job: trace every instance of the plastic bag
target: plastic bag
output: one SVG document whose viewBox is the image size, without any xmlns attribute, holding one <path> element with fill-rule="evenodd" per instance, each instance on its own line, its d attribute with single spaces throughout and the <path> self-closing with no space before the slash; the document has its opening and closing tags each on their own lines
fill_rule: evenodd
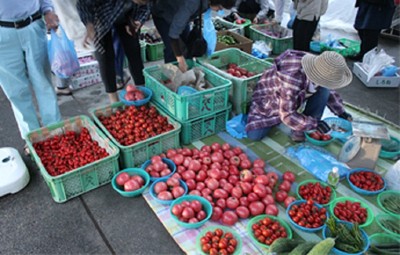
<svg viewBox="0 0 400 255">
<path fill-rule="evenodd" d="M 75 50 L 73 42 L 69 40 L 65 32 L 61 26 L 59 26 L 61 36 L 59 36 L 52 28 L 51 33 L 51 38 L 48 43 L 48 54 L 52 72 L 57 76 L 61 78 L 67 78 L 71 77 L 74 73 L 78 71 L 80 67 L 76 51 Z"/>
<path fill-rule="evenodd" d="M 209 8 L 203 16 L 204 21 L 203 22 L 203 36 L 207 43 L 207 56 L 209 56 L 214 53 L 217 42 L 217 37 L 215 28 L 211 18 L 211 9 Z"/>
<path fill-rule="evenodd" d="M 272 49 L 272 47 L 270 43 L 269 46 L 266 42 L 262 41 L 256 41 L 253 43 L 252 50 L 252 55 L 257 57 L 258 58 L 263 59 L 268 58 L 271 53 Z"/>
<path fill-rule="evenodd" d="M 302 166 L 310 173 L 318 179 L 327 183 L 328 175 L 331 171 L 333 167 L 338 167 L 339 171 L 340 178 L 344 178 L 349 170 L 346 164 L 339 161 L 333 156 L 319 148 L 316 148 L 309 145 L 302 145 L 295 147 L 289 147 L 287 150 L 287 154 L 291 157 L 297 159 Z"/>
<path fill-rule="evenodd" d="M 393 190 L 400 190 L 400 160 L 398 160 L 387 172 L 385 175 L 385 179 L 387 183 L 388 189 Z"/>
<path fill-rule="evenodd" d="M 247 134 L 245 129 L 247 122 L 247 115 L 240 114 L 227 121 L 226 125 L 226 129 L 229 134 L 233 137 L 238 139 L 242 139 L 247 137 Z"/>
<path fill-rule="evenodd" d="M 290 5 L 290 11 L 289 9 L 290 15 L 290 19 L 287 24 L 287 28 L 292 29 L 293 29 L 293 24 L 297 14 L 296 9 L 295 11 L 294 6 L 292 2 Z"/>
<path fill-rule="evenodd" d="M 375 48 L 368 52 L 364 55 L 362 64 L 363 68 L 367 71 L 367 83 L 372 77 L 386 66 L 390 65 L 395 62 L 394 58 L 390 56 L 382 49 L 378 52 L 377 48 Z"/>
</svg>

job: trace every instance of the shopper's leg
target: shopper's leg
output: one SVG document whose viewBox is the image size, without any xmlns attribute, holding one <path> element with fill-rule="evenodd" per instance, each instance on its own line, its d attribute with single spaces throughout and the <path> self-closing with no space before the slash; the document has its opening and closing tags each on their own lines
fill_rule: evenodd
<svg viewBox="0 0 400 255">
<path fill-rule="evenodd" d="M 320 120 L 322 116 L 330 95 L 330 91 L 326 88 L 322 87 L 317 88 L 317 92 L 313 94 L 310 98 L 308 98 L 304 112 L 303 111 L 304 115 L 313 117 L 319 120 Z"/>
<path fill-rule="evenodd" d="M 254 141 L 259 141 L 263 139 L 268 133 L 271 129 L 271 127 L 266 127 L 268 128 L 264 128 L 252 130 L 247 132 L 247 138 Z"/>
<path fill-rule="evenodd" d="M 116 92 L 116 79 L 115 60 L 115 55 L 113 45 L 111 31 L 105 35 L 101 41 L 104 49 L 102 53 L 97 50 L 95 52 L 95 57 L 99 64 L 99 69 L 102 80 L 105 86 L 105 92 L 110 93 Z"/>
<path fill-rule="evenodd" d="M 119 36 L 121 44 L 128 59 L 130 73 L 132 75 L 136 85 L 144 85 L 144 81 L 143 70 L 144 69 L 143 62 L 141 56 L 141 52 L 139 39 L 138 35 L 135 34 L 132 36 L 127 33 L 124 26 L 116 26 L 116 30 Z"/>
<path fill-rule="evenodd" d="M 174 54 L 172 49 L 169 34 L 170 23 L 169 25 L 164 19 L 154 16 L 153 15 L 153 20 L 154 24 L 158 31 L 163 41 L 164 45 L 164 59 L 165 63 L 175 62 L 176 58 Z"/>
<path fill-rule="evenodd" d="M 308 51 L 310 50 L 309 45 L 313 36 L 315 31 L 318 24 L 318 20 L 311 21 L 301 20 L 299 20 L 296 16 L 296 18 L 293 25 L 293 48 L 296 50 Z"/>
<path fill-rule="evenodd" d="M 361 30 L 362 32 L 362 39 L 360 35 L 361 41 L 360 52 L 360 56 L 363 57 L 365 53 L 366 53 L 376 47 L 377 47 L 380 33 L 380 30 L 366 29 L 365 30 Z"/>
<path fill-rule="evenodd" d="M 42 125 L 48 125 L 62 120 L 58 105 L 57 98 L 51 79 L 51 75 L 50 66 L 47 53 L 47 41 L 45 24 L 42 20 L 38 20 L 25 28 L 18 31 L 19 35 L 25 55 L 25 59 L 29 78 L 31 82 L 36 97 L 41 119 Z"/>
</svg>

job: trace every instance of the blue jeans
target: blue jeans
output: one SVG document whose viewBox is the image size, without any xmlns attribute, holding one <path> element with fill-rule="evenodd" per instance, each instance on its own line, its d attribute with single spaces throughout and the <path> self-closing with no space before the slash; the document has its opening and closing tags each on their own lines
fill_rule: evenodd
<svg viewBox="0 0 400 255">
<path fill-rule="evenodd" d="M 323 113 L 328 101 L 330 95 L 330 91 L 326 88 L 322 87 L 318 87 L 316 93 L 315 93 L 309 98 L 307 100 L 304 112 L 303 113 L 304 115 L 313 117 L 319 120 L 321 119 Z M 272 127 L 267 127 L 265 128 L 258 129 L 252 130 L 247 132 L 247 137 L 252 140 L 257 141 L 258 141 L 264 138 L 268 133 Z"/>
<path fill-rule="evenodd" d="M 17 122 L 21 136 L 23 140 L 30 131 L 40 128 L 39 120 L 35 109 L 32 91 L 35 93 L 42 124 L 46 126 L 56 122 L 61 121 L 61 117 L 55 92 L 51 82 L 51 75 L 47 49 L 47 44 L 46 29 L 43 20 L 40 19 L 21 29 L 0 27 L 0 85 L 11 104 L 15 118 Z"/>
</svg>

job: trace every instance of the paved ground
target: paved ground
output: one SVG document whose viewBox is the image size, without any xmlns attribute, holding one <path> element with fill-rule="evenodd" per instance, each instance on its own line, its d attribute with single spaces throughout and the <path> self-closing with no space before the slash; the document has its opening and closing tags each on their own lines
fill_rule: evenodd
<svg viewBox="0 0 400 255">
<path fill-rule="evenodd" d="M 0 254 L 181 254 L 182 252 L 172 239 L 146 203 L 142 197 L 134 198 L 123 198 L 113 191 L 110 185 L 104 186 L 60 205 L 53 201 L 47 187 L 33 162 L 25 156 L 24 161 L 29 169 L 31 180 L 28 186 L 19 193 L 0 198 Z M 345 101 L 373 112 L 399 125 L 399 89 L 368 89 L 358 79 L 354 78 L 350 86 L 340 91 Z M 89 108 L 107 104 L 107 99 L 101 84 L 75 92 L 73 96 L 59 98 L 62 114 L 65 118 L 88 113 Z M 0 127 L 0 147 L 16 147 L 21 153 L 24 142 L 20 139 L 17 127 L 9 104 L 2 91 L 0 91 L 0 114 L 1 118 Z M 398 42 L 382 40 L 381 45 L 390 53 L 395 56 L 399 65 Z"/>
</svg>

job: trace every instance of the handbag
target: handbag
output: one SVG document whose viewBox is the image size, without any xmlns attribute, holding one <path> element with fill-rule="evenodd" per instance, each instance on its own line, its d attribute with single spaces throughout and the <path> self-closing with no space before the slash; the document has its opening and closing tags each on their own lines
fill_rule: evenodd
<svg viewBox="0 0 400 255">
<path fill-rule="evenodd" d="M 207 49 L 207 43 L 203 36 L 202 31 L 202 1 L 200 1 L 199 18 L 194 21 L 194 25 L 188 36 L 187 43 L 188 49 L 188 53 L 189 57 L 200 57 L 204 55 L 206 53 Z"/>
</svg>

